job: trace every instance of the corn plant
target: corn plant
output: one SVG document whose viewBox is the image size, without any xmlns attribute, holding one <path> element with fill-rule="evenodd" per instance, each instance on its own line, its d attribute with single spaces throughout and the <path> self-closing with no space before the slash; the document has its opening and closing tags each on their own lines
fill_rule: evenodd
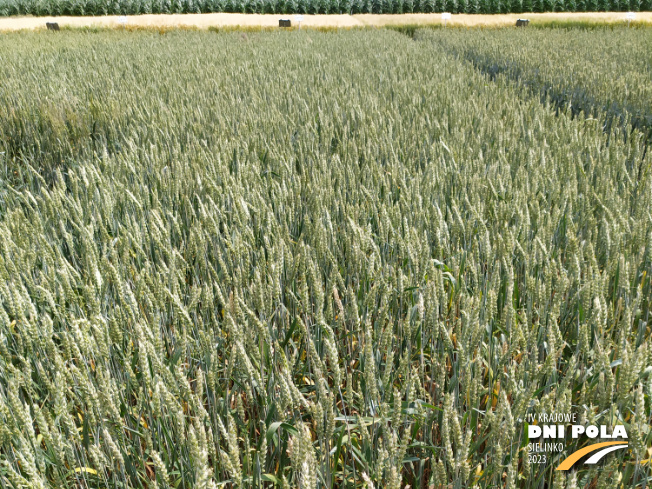
<svg viewBox="0 0 652 489">
<path fill-rule="evenodd" d="M 648 11 L 652 9 L 652 0 L 632 0 L 628 2 L 617 0 L 595 0 L 560 2 L 556 0 L 517 1 L 485 0 L 464 1 L 412 0 L 381 1 L 363 0 L 340 2 L 326 2 L 322 0 L 306 0 L 282 2 L 271 2 L 256 0 L 234 0 L 222 3 L 214 0 L 0 0 L 0 16 L 28 15 L 43 16 L 59 15 L 72 16 L 161 14 L 228 12 L 271 14 L 304 13 L 327 13 L 338 14 L 375 13 L 386 14 L 414 12 L 419 13 L 437 13 L 441 12 L 464 13 L 482 13 L 487 14 L 568 11 L 580 12 L 589 11 Z"/>
</svg>

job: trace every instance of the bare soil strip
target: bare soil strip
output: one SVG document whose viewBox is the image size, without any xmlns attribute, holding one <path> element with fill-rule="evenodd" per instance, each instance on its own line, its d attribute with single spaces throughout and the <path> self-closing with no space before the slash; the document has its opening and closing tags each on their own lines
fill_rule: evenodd
<svg viewBox="0 0 652 489">
<path fill-rule="evenodd" d="M 479 14 L 452 14 L 451 19 L 447 21 L 447 25 L 472 27 L 489 26 L 514 26 L 517 19 L 524 18 L 530 20 L 532 24 L 539 22 L 543 23 L 556 22 L 584 22 L 607 23 L 626 23 L 626 12 L 598 12 L 576 13 L 560 12 L 558 13 L 534 13 L 485 15 Z M 364 24 L 375 26 L 424 24 L 443 24 L 441 14 L 418 14 L 384 15 L 361 14 L 353 16 Z M 636 22 L 652 23 L 652 12 L 636 12 Z"/>
<path fill-rule="evenodd" d="M 210 27 L 241 27 L 245 28 L 258 27 L 278 27 L 279 18 L 289 18 L 295 26 L 294 15 L 266 14 L 209 13 L 205 14 L 140 15 L 127 17 L 126 27 L 139 28 L 171 28 L 180 27 L 206 29 Z M 518 18 L 528 18 L 532 23 L 541 22 L 572 22 L 625 23 L 625 13 L 617 12 L 595 13 L 500 14 L 492 15 L 454 14 L 447 24 L 453 26 L 466 26 L 470 27 L 489 26 L 513 26 Z M 443 24 L 441 14 L 409 14 L 393 15 L 371 14 L 359 14 L 357 15 L 304 15 L 301 25 L 305 27 L 322 27 L 345 28 L 369 26 L 432 25 Z M 125 28 L 117 16 L 87 17 L 26 17 L 16 17 L 0 18 L 0 31 L 9 31 L 39 29 L 46 29 L 46 22 L 57 22 L 62 27 L 96 27 Z M 636 22 L 652 23 L 652 12 L 637 12 Z"/>
<path fill-rule="evenodd" d="M 169 28 L 180 27 L 206 29 L 210 27 L 278 27 L 280 18 L 290 18 L 295 25 L 294 15 L 271 14 L 207 13 L 205 14 L 160 14 L 128 16 L 126 27 L 155 28 Z M 44 29 L 47 22 L 57 22 L 62 27 L 107 27 L 122 28 L 126 26 L 119 23 L 119 16 L 102 16 L 100 17 L 22 17 L 0 18 L 0 30 Z M 355 27 L 364 25 L 361 21 L 350 15 L 303 15 L 304 19 L 301 23 L 302 27 Z"/>
</svg>

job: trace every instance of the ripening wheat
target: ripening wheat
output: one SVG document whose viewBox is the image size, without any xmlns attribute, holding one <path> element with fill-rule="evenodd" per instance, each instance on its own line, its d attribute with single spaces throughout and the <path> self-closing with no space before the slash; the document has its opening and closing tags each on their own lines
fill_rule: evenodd
<svg viewBox="0 0 652 489">
<path fill-rule="evenodd" d="M 647 487 L 649 476 L 651 372 L 652 174 L 642 132 L 625 125 L 605 128 L 606 115 L 597 111 L 592 120 L 549 105 L 503 76 L 492 81 L 451 49 L 384 30 L 330 33 L 304 31 L 266 34 L 64 32 L 55 39 L 32 32 L 0 37 L 0 480 L 1 487 L 278 488 L 506 488 Z M 628 450 L 611 455 L 606 470 L 584 467 L 568 476 L 528 462 L 524 424 L 526 413 L 572 412 L 593 425 L 622 419 L 636 432 Z"/>
</svg>

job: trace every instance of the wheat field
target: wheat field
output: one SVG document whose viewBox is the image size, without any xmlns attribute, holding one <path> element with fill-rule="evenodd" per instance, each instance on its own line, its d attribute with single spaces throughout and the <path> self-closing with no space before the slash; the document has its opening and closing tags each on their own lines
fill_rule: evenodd
<svg viewBox="0 0 652 489">
<path fill-rule="evenodd" d="M 647 30 L 591 31 L 575 37 L 573 49 L 547 48 L 560 74 L 580 73 L 597 104 L 575 112 L 572 99 L 559 104 L 529 81 L 543 82 L 553 73 L 521 56 L 493 49 L 502 41 L 479 31 L 445 38 L 441 32 L 419 31 L 413 37 L 385 29 L 321 32 L 304 30 L 288 32 L 22 32 L 0 36 L 0 485 L 4 488 L 474 488 L 650 488 L 652 361 L 650 330 L 652 255 L 652 162 L 643 125 L 634 127 L 626 106 L 617 125 L 601 104 L 606 93 L 625 98 L 615 73 L 638 73 L 637 94 L 650 89 Z M 587 444 L 585 439 L 572 440 L 545 464 L 533 463 L 527 452 L 526 416 L 572 411 L 583 424 L 624 424 L 630 445 L 596 466 L 582 465 L 570 473 L 553 470 L 565 456 Z M 578 63 L 575 56 L 627 42 L 634 54 L 620 63 Z M 476 61 L 501 57 L 508 68 L 492 75 Z M 550 30 L 547 43 L 561 43 L 576 31 Z M 648 111 L 649 100 L 635 106 Z"/>
</svg>

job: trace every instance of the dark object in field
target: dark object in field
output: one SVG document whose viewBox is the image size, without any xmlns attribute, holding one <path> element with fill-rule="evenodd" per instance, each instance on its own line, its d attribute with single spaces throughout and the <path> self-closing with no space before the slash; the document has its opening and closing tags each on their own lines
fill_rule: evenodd
<svg viewBox="0 0 652 489">
<path fill-rule="evenodd" d="M 529 23 L 529 19 L 517 19 L 516 24 L 517 27 L 526 27 Z"/>
<path fill-rule="evenodd" d="M 291 27 L 291 23 L 290 19 L 279 19 L 279 27 Z"/>
<path fill-rule="evenodd" d="M 46 26 L 48 30 L 60 31 L 60 28 L 58 23 L 54 23 L 46 22 Z"/>
</svg>

